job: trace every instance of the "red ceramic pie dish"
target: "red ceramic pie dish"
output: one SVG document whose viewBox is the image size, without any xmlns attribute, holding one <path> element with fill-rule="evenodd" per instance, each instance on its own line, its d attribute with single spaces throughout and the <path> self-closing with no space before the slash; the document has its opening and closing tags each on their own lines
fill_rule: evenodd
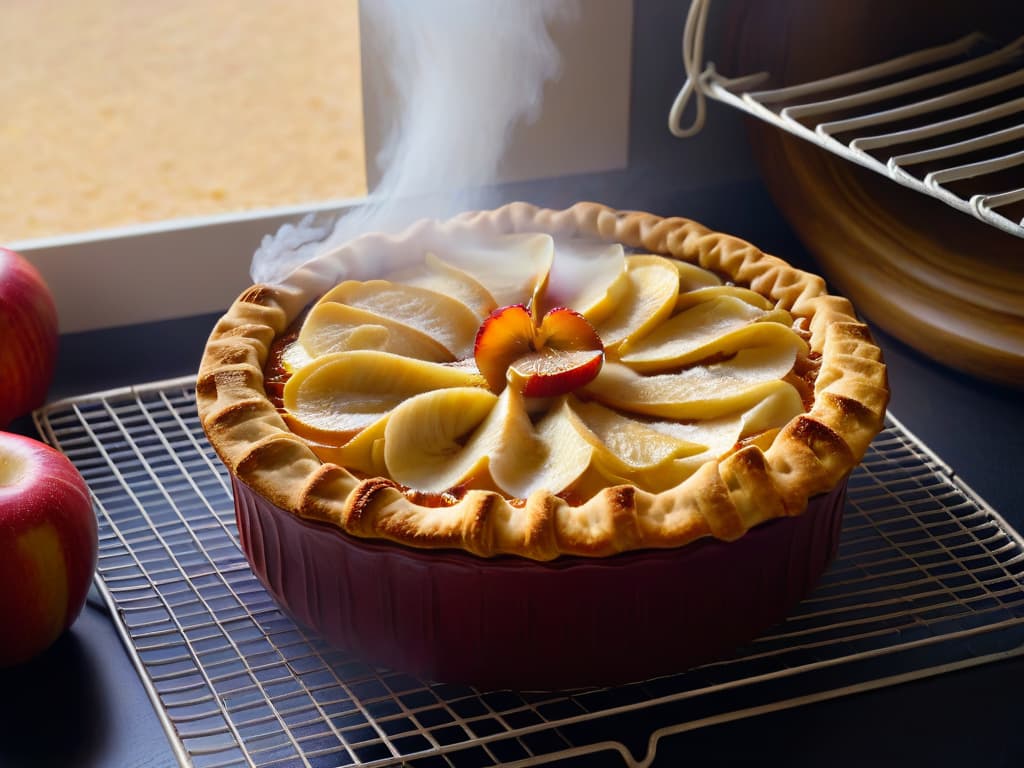
<svg viewBox="0 0 1024 768">
<path fill-rule="evenodd" d="M 339 647 L 369 662 L 428 680 L 497 688 L 548 690 L 623 683 L 671 674 L 724 657 L 776 625 L 812 590 L 836 552 L 848 478 L 882 425 L 889 392 L 882 354 L 847 299 L 829 294 L 824 282 L 745 242 L 692 222 L 582 203 L 560 212 L 514 203 L 497 210 L 415 225 L 399 235 L 367 235 L 309 260 L 279 284 L 258 284 L 244 291 L 211 333 L 196 382 L 197 405 L 204 430 L 232 478 L 241 545 L 256 575 L 286 612 Z M 394 284 L 380 278 L 380 262 L 411 270 L 459 242 L 506 243 L 505 250 L 484 249 L 479 273 L 484 281 L 504 263 L 533 264 L 528 254 L 511 259 L 508 243 L 537 240 L 611 245 L 614 280 L 604 287 L 608 315 L 594 314 L 594 332 L 614 341 L 619 308 L 629 321 L 651 298 L 670 293 L 633 332 L 645 340 L 658 319 L 668 344 L 708 329 L 691 315 L 718 321 L 733 309 L 750 322 L 735 333 L 753 346 L 645 368 L 636 352 L 606 346 L 604 368 L 575 401 L 576 392 L 539 400 L 532 415 L 519 400 L 463 383 L 463 353 L 446 362 L 402 367 L 373 348 L 325 352 L 281 381 L 274 351 L 289 341 L 297 322 L 331 332 L 384 303 L 378 292 L 364 310 L 355 291 Z M 703 422 L 753 425 L 717 446 L 712 428 L 693 440 L 707 451 L 682 474 L 656 482 L 621 458 L 662 443 L 644 423 L 647 412 L 683 431 Z M 286 397 L 320 373 L 327 384 L 309 397 L 332 420 L 360 412 L 361 403 L 384 401 L 394 382 L 419 381 L 428 391 L 402 392 L 384 418 L 340 438 L 339 429 L 313 429 L 297 417 L 303 401 Z M 458 421 L 435 454 L 446 457 L 473 446 L 470 478 L 454 480 L 419 447 Z M 581 431 L 588 405 L 600 402 L 611 419 Z M 520 492 L 501 484 L 518 482 L 517 456 L 537 461 Z M 527 294 L 540 296 L 554 267 L 531 274 Z M 488 420 L 462 424 L 462 414 L 486 400 Z M 750 403 L 724 406 L 731 386 L 750 395 Z M 477 330 L 473 317 L 441 330 Z M 351 326 L 386 329 L 384 317 Z M 442 402 L 447 411 L 410 410 Z M 357 392 L 356 399 L 336 401 L 337 392 Z M 501 311 L 487 308 L 482 329 Z M 592 248 L 587 265 L 607 257 Z M 553 476 L 565 468 L 578 473 L 567 479 Z M 318 326 L 310 321 L 327 298 Z"/>
<path fill-rule="evenodd" d="M 511 557 L 484 560 L 460 551 L 425 551 L 352 537 L 331 526 L 303 520 L 270 502 L 233 477 L 240 543 L 256 575 L 276 600 L 296 621 L 320 633 L 331 643 L 367 661 L 433 681 L 466 683 L 488 689 L 548 690 L 623 683 L 679 672 L 720 657 L 779 623 L 811 591 L 834 556 L 838 543 L 846 494 L 845 481 L 828 494 L 814 497 L 803 515 L 769 521 L 730 543 L 708 539 L 677 549 L 639 551 L 601 559 L 563 557 L 547 563 Z"/>
</svg>

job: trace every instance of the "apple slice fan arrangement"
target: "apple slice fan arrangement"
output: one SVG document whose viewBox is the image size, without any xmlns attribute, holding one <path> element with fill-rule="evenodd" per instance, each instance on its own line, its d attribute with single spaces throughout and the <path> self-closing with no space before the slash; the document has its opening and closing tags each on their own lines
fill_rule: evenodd
<svg viewBox="0 0 1024 768">
<path fill-rule="evenodd" d="M 26 662 L 48 648 L 77 619 L 86 599 L 98 556 L 97 523 L 87 486 L 69 459 L 55 449 L 33 439 L 6 431 L 0 431 L 0 586 L 0 667 Z M 0 247 L 0 430 L 6 430 L 12 421 L 44 403 L 55 366 L 58 330 L 56 313 L 50 291 L 32 265 L 18 254 Z"/>
<path fill-rule="evenodd" d="M 493 488 L 509 497 L 525 499 L 542 489 L 583 503 L 603 487 L 629 483 L 657 493 L 676 486 L 709 459 L 725 455 L 738 441 L 759 439 L 766 448 L 780 427 L 802 412 L 809 397 L 810 351 L 789 313 L 752 290 L 728 283 L 699 266 L 655 254 L 627 254 L 622 245 L 553 238 L 547 234 L 508 234 L 489 243 L 425 253 L 424 262 L 372 280 L 344 280 L 321 297 L 304 318 L 294 339 L 285 338 L 272 352 L 272 386 L 279 389 L 282 415 L 293 432 L 308 439 L 317 455 L 371 477 L 382 476 L 423 493 L 462 493 L 471 488 Z"/>
</svg>

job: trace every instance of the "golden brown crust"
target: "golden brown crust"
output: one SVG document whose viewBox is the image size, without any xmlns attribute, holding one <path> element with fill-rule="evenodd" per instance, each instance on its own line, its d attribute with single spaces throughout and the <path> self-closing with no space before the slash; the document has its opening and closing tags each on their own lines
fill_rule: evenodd
<svg viewBox="0 0 1024 768">
<path fill-rule="evenodd" d="M 330 523 L 354 536 L 385 539 L 412 546 L 460 548 L 486 558 L 507 553 L 544 561 L 563 555 L 601 556 L 647 547 L 679 547 L 704 536 L 733 541 L 752 527 L 775 517 L 802 513 L 809 497 L 832 489 L 858 462 L 882 426 L 889 394 L 885 366 L 869 332 L 846 299 L 828 294 L 822 278 L 799 270 L 737 238 L 712 231 L 690 220 L 614 210 L 588 202 L 558 212 L 517 202 L 492 211 L 463 214 L 438 228 L 482 228 L 495 232 L 539 231 L 595 237 L 694 263 L 762 293 L 806 323 L 811 351 L 822 356 L 811 409 L 785 425 L 766 452 L 751 444 L 719 461 L 709 462 L 677 487 L 655 494 L 627 486 L 609 488 L 578 505 L 542 492 L 519 503 L 489 491 L 472 491 L 449 506 L 421 505 L 387 478 L 357 479 L 341 466 L 322 462 L 302 440 L 293 435 L 265 395 L 262 373 L 270 345 L 309 302 L 337 282 L 336 270 L 321 258 L 304 266 L 283 286 L 252 286 L 238 298 L 211 333 L 197 379 L 197 401 L 202 424 L 220 458 L 237 477 L 275 504 L 305 518 Z"/>
</svg>

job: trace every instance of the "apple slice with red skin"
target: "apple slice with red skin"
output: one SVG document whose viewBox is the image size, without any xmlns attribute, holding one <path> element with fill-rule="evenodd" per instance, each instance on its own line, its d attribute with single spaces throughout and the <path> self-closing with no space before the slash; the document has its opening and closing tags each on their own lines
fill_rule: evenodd
<svg viewBox="0 0 1024 768">
<path fill-rule="evenodd" d="M 476 336 L 474 355 L 477 366 L 493 392 L 499 392 L 512 380 L 525 397 L 552 397 L 576 390 L 594 379 L 603 365 L 604 350 L 601 338 L 583 315 L 567 307 L 557 307 L 548 311 L 537 324 L 532 314 L 522 303 L 496 309 L 481 325 Z"/>
<path fill-rule="evenodd" d="M 491 313 L 479 327 L 474 344 L 474 357 L 479 370 L 486 380 L 490 389 L 497 393 L 504 388 L 506 381 L 506 373 L 510 365 L 517 359 L 534 351 L 534 344 L 535 329 L 531 313 L 522 303 L 498 308 Z"/>
<path fill-rule="evenodd" d="M 604 354 L 603 349 L 564 351 L 548 347 L 520 358 L 509 367 L 509 377 L 514 380 L 524 396 L 535 398 L 556 396 L 569 393 L 591 382 L 598 374 L 603 364 Z"/>
</svg>

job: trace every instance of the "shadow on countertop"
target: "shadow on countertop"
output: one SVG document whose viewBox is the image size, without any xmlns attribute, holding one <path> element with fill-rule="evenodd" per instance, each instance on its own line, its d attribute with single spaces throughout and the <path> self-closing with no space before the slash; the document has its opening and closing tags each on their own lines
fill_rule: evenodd
<svg viewBox="0 0 1024 768">
<path fill-rule="evenodd" d="M 43 654 L 19 666 L 0 670 L 0 764 L 8 768 L 37 768 L 41 766 L 85 766 L 93 763 L 95 756 L 102 752 L 107 738 L 108 710 L 107 692 L 101 683 L 96 664 L 89 651 L 72 630 L 65 633 Z"/>
</svg>

